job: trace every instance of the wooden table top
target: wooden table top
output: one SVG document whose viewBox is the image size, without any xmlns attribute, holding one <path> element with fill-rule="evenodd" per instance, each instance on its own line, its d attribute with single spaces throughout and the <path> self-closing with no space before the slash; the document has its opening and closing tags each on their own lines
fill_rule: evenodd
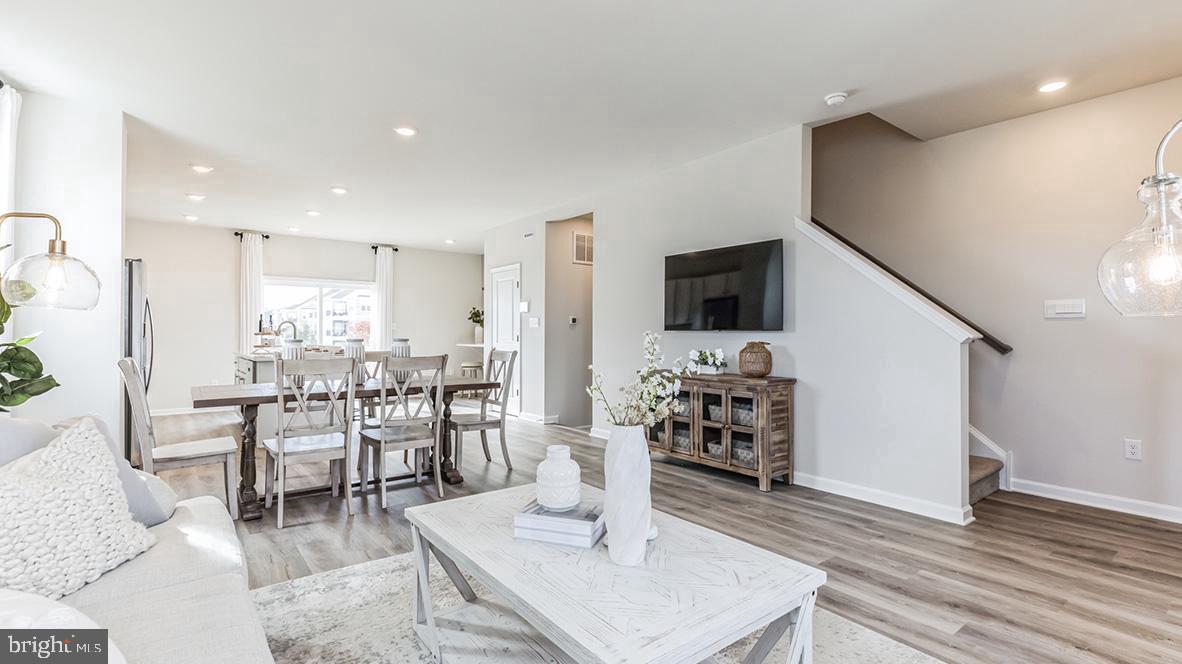
<svg viewBox="0 0 1182 664">
<path fill-rule="evenodd" d="M 825 583 L 826 572 L 654 509 L 651 517 L 660 534 L 649 544 L 644 566 L 624 567 L 613 564 L 602 541 L 590 550 L 514 539 L 513 517 L 537 492 L 532 484 L 407 508 L 403 515 L 464 571 L 489 586 L 520 615 L 577 661 L 590 663 L 697 662 L 798 607 L 805 596 Z M 603 491 L 585 484 L 581 488 L 583 500 L 602 503 Z"/>
<path fill-rule="evenodd" d="M 191 388 L 192 408 L 206 408 L 232 406 L 262 405 L 276 403 L 278 396 L 275 383 L 259 383 L 255 384 L 239 384 L 195 386 Z M 500 382 L 476 378 L 457 376 L 446 376 L 443 388 L 446 395 L 462 391 L 476 391 L 500 388 Z M 371 379 L 356 387 L 355 398 L 374 398 L 380 396 L 381 384 L 377 379 Z M 408 389 L 409 394 L 421 392 L 423 387 L 413 385 Z M 311 398 L 327 398 L 327 394 L 312 393 Z"/>
</svg>

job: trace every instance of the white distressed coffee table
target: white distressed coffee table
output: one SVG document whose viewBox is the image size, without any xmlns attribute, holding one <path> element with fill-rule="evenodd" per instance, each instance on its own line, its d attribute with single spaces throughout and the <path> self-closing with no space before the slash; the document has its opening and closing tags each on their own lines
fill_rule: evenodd
<svg viewBox="0 0 1182 664">
<path fill-rule="evenodd" d="M 695 663 L 704 660 L 743 637 L 764 629 L 744 662 L 762 662 L 787 630 L 791 629 L 788 663 L 811 662 L 813 612 L 818 588 L 827 580 L 824 572 L 662 512 L 652 512 L 660 535 L 649 543 L 644 566 L 623 567 L 613 564 L 603 543 L 586 549 L 515 540 L 512 524 L 514 514 L 536 495 L 533 484 L 405 509 L 404 515 L 411 522 L 416 564 L 415 630 L 439 662 Z M 467 602 L 456 609 L 436 615 L 429 583 L 431 552 Z M 479 599 L 464 577 L 465 573 L 487 586 L 494 596 Z M 583 485 L 583 499 L 602 500 L 602 490 Z"/>
</svg>

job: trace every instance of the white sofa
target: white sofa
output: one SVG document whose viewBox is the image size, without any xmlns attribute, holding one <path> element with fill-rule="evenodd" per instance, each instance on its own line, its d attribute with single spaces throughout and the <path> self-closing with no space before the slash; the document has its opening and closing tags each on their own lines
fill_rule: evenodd
<svg viewBox="0 0 1182 664">
<path fill-rule="evenodd" d="M 149 529 L 158 538 L 155 546 L 59 601 L 76 608 L 110 631 L 109 637 L 132 664 L 233 663 L 237 664 L 274 663 L 263 629 L 249 594 L 243 551 L 226 508 L 218 499 L 208 496 L 179 501 L 171 518 Z"/>
</svg>

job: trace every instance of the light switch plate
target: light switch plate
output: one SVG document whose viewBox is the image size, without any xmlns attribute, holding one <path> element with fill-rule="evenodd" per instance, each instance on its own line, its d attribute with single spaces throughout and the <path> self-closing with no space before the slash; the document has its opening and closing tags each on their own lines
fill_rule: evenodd
<svg viewBox="0 0 1182 664">
<path fill-rule="evenodd" d="M 521 313 L 529 313 L 529 301 L 523 300 L 519 302 L 519 309 Z"/>
<path fill-rule="evenodd" d="M 528 322 L 528 326 L 531 328 L 536 328 L 540 327 L 540 319 L 537 317 L 529 317 Z"/>
<path fill-rule="evenodd" d="M 1044 318 L 1049 319 L 1060 319 L 1071 318 L 1075 319 L 1086 318 L 1086 300 L 1082 298 L 1077 299 L 1066 299 L 1044 300 Z"/>
</svg>

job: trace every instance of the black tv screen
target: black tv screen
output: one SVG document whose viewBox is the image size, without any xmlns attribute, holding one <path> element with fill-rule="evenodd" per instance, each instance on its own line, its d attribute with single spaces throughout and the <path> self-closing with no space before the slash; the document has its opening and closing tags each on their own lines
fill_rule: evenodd
<svg viewBox="0 0 1182 664">
<path fill-rule="evenodd" d="M 783 239 L 768 241 L 674 255 L 665 256 L 665 330 L 783 330 Z"/>
</svg>

